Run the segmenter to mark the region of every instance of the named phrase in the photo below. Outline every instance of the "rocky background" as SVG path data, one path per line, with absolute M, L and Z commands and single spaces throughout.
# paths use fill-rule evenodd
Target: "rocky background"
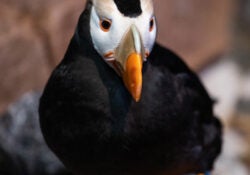
M 249 175 L 250 159 L 250 38 L 250 0 L 155 0 L 155 10 L 158 21 L 158 42 L 173 50 L 180 55 L 193 69 L 199 73 L 211 95 L 215 97 L 218 101 L 215 111 L 225 124 L 225 142 L 223 154 L 217 164 L 214 175 Z M 33 140 L 31 145 L 39 143 L 39 130 L 35 129 L 37 125 L 37 119 L 36 108 L 38 97 L 37 93 L 28 93 L 32 91 L 41 92 L 52 70 L 62 58 L 75 28 L 78 18 L 84 7 L 85 0 L 0 0 L 0 114 L 3 114 L 0 124 L 7 136 L 0 135 L 1 142 L 6 142 L 6 147 L 17 144 L 18 136 L 5 132 L 11 124 L 6 124 L 6 120 L 10 120 L 12 124 L 18 126 L 16 132 L 21 131 L 20 127 L 33 126 L 34 132 Z M 33 116 L 34 121 L 30 123 L 25 122 L 30 120 L 29 116 Z M 42 161 L 54 159 L 47 156 Z M 14 122 L 23 121 L 22 126 Z M 33 159 L 25 160 L 28 165 Z M 28 170 L 33 171 L 32 167 L 27 166 Z M 3 140 L 10 135 L 9 141 Z M 39 151 L 47 150 L 42 146 Z M 20 146 L 21 153 L 25 148 Z M 35 160 L 37 155 L 33 154 Z M 17 149 L 17 156 L 20 157 Z

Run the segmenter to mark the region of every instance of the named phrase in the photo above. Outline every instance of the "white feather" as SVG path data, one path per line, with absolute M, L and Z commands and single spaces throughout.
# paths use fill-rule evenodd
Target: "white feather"
M 107 53 L 116 49 L 124 36 L 125 36 L 127 31 L 134 25 L 138 32 L 134 32 L 134 37 L 136 49 L 140 54 L 141 47 L 150 52 L 154 44 L 156 36 L 156 23 L 152 32 L 149 31 L 149 24 L 152 16 L 154 16 L 152 0 L 141 0 L 142 14 L 135 18 L 126 17 L 122 14 L 121 14 L 113 0 L 93 0 L 93 5 L 91 13 L 90 24 L 90 31 L 93 43 L 95 48 L 100 55 L 103 56 Z M 101 30 L 99 24 L 101 18 L 106 18 L 111 20 L 112 24 L 109 32 L 105 32 Z M 140 43 L 140 38 L 141 38 L 143 45 L 142 47 Z M 137 33 L 139 32 L 140 36 L 139 37 Z

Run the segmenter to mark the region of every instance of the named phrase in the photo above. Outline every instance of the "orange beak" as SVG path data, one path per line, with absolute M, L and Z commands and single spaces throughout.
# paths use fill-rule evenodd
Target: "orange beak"
M 125 70 L 123 74 L 123 80 L 126 87 L 131 94 L 134 100 L 137 102 L 140 100 L 142 87 L 142 60 L 141 55 L 136 53 L 132 53 L 128 58 L 126 63 L 126 67 Z
M 137 102 L 140 100 L 142 88 L 142 72 L 143 58 L 145 54 L 144 48 L 142 45 L 142 43 L 140 35 L 135 25 L 132 25 L 130 29 L 123 38 L 121 42 L 115 52 L 116 63 L 119 65 L 119 70 L 116 70 L 120 75 L 123 79 L 124 84 L 128 90 L 135 101 Z

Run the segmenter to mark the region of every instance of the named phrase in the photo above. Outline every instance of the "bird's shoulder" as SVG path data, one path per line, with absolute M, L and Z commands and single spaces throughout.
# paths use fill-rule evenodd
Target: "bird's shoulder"
M 155 43 L 155 44 L 148 60 L 152 65 L 160 67 L 165 67 L 163 68 L 167 69 L 173 73 L 189 73 L 190 75 L 191 71 L 187 65 L 179 56 L 169 49 L 157 43 Z
M 161 73 L 163 77 L 161 81 L 171 81 L 176 86 L 175 89 L 179 89 L 178 90 L 180 94 L 180 90 L 193 93 L 193 95 L 195 94 L 204 100 L 208 102 L 209 106 L 213 104 L 213 101 L 208 93 L 206 89 L 203 85 L 200 79 L 195 72 L 193 72 L 181 58 L 172 51 L 156 43 L 148 60 L 149 63 L 151 67 L 152 67 L 157 71 Z
M 145 64 L 145 68 L 143 76 L 143 85 L 141 102 L 139 104 L 135 104 L 137 110 L 139 110 L 134 113 L 139 113 L 145 116 L 150 115 L 158 116 L 158 118 L 169 119 L 176 116 L 181 117 L 188 119 L 194 118 L 194 116 L 210 117 L 212 114 L 213 102 L 199 78 L 181 59 L 180 57 L 175 54 L 171 51 L 157 44 L 156 44 L 153 49 L 150 56 Z

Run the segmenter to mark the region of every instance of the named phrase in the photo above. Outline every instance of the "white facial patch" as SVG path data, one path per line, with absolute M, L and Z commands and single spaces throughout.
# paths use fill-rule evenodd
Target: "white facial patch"
M 134 41 L 135 39 L 135 46 L 139 47 L 135 49 L 139 52 L 140 48 L 140 37 L 142 41 L 146 52 L 150 52 L 154 44 L 156 36 L 156 24 L 154 21 L 154 27 L 152 31 L 150 31 L 150 19 L 154 18 L 153 9 L 153 5 L 152 0 L 141 0 L 142 15 L 134 18 L 126 17 L 119 11 L 116 5 L 113 0 L 93 0 L 93 4 L 91 12 L 90 23 L 90 32 L 94 46 L 97 51 L 104 59 L 106 54 L 107 55 L 111 56 L 114 51 L 119 45 L 122 39 L 126 34 L 134 23 L 141 36 L 135 36 Z M 100 21 L 107 20 L 111 21 L 111 28 L 107 31 L 103 31 L 100 25 Z

